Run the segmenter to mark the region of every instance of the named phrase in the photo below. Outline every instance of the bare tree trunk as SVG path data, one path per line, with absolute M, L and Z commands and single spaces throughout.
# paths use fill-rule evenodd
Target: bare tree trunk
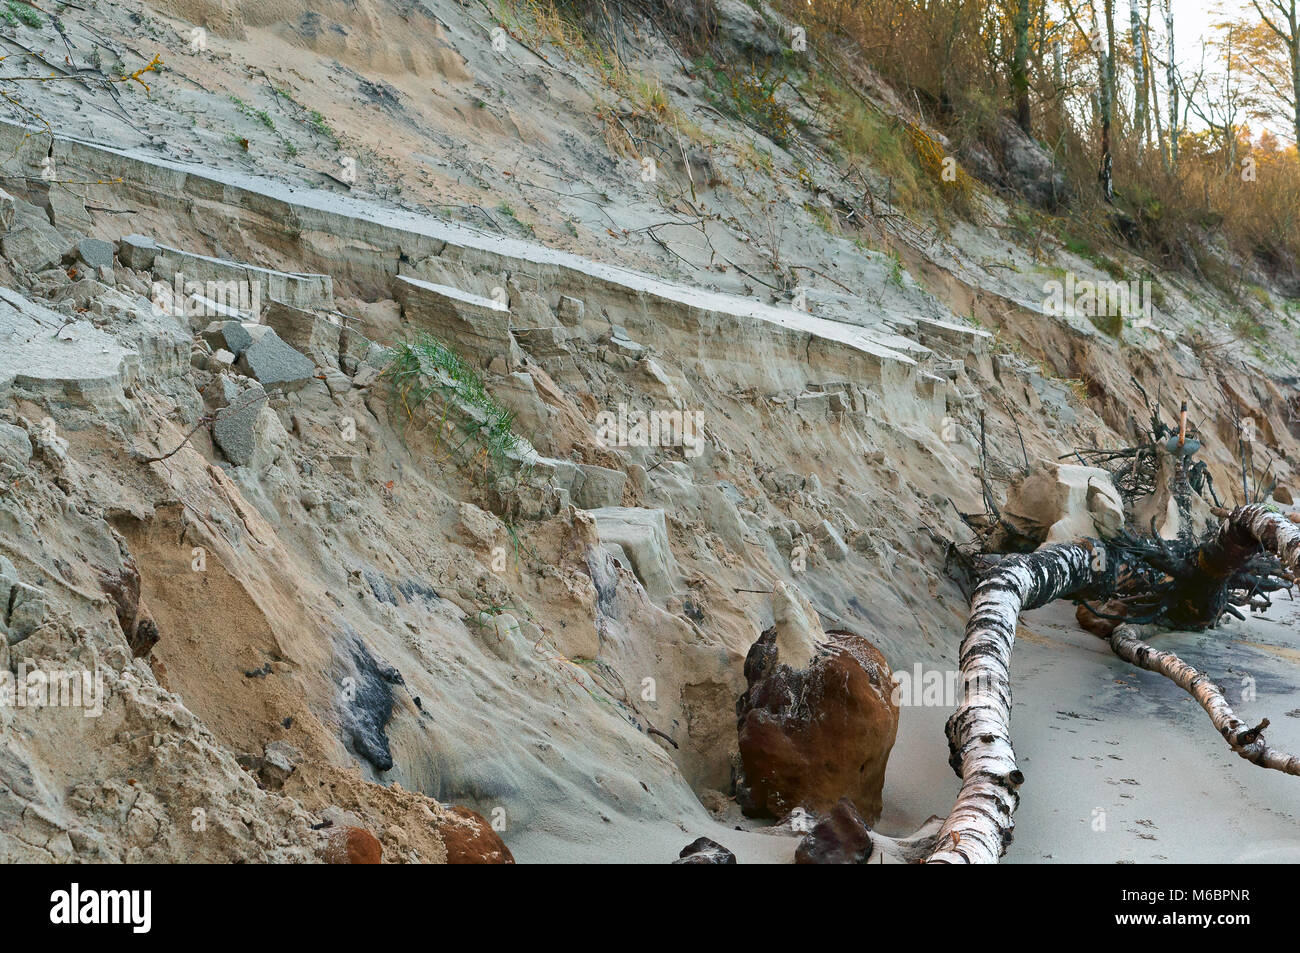
M 1098 171 L 1098 179 L 1105 201 L 1113 202 L 1113 179 L 1112 126 L 1116 100 L 1114 42 L 1114 0 L 1102 0 L 1105 29 L 1104 42 L 1094 0 L 1090 0 L 1093 32 L 1091 36 L 1091 43 L 1098 57 L 1099 86 L 1098 96 L 1101 130 L 1101 156 Z
M 1138 139 L 1139 150 L 1143 146 L 1146 127 L 1147 87 L 1145 72 L 1145 42 L 1143 32 L 1143 25 L 1138 0 L 1130 0 L 1130 26 L 1133 49 L 1133 64 L 1134 74 L 1133 83 L 1135 94 L 1135 129 Z
M 1169 172 L 1169 158 L 1166 146 L 1162 116 L 1159 99 L 1158 83 L 1155 73 L 1154 53 L 1149 41 L 1151 34 L 1151 10 L 1153 0 L 1146 0 L 1144 34 L 1148 41 L 1145 47 L 1147 66 L 1146 75 L 1150 95 L 1148 113 L 1149 121 L 1153 121 L 1156 135 L 1156 145 L 1165 169 Z
M 1293 13 L 1292 26 L 1293 34 L 1296 38 L 1289 51 L 1292 70 L 1294 118 L 1294 132 L 1298 149 L 1300 149 L 1300 24 L 1296 23 L 1293 4 Z
M 1065 105 L 1065 90 L 1064 69 L 1062 49 L 1062 42 L 1059 38 L 1054 41 L 1052 46 L 1053 58 L 1053 73 L 1057 118 L 1057 138 L 1061 139 L 1068 127 L 1068 123 Z
M 1028 73 L 1029 45 L 1030 0 L 1016 0 L 1017 4 L 1014 16 L 1015 43 L 1012 67 L 1012 86 L 1014 91 L 1018 126 L 1028 135 L 1032 135 L 1032 127 L 1029 92 L 1030 88 Z
M 1167 96 L 1169 112 L 1168 134 L 1169 138 L 1169 164 L 1171 169 L 1178 164 L 1178 147 L 1179 123 L 1178 119 L 1179 99 L 1176 64 L 1176 54 L 1174 34 L 1174 18 L 1172 0 L 1163 0 L 1163 6 L 1167 37 L 1167 53 L 1168 57 L 1166 70 Z
M 1252 4 L 1260 16 L 1264 24 L 1281 39 L 1287 51 L 1291 68 L 1293 120 L 1297 146 L 1300 149 L 1300 23 L 1297 0 L 1269 0 L 1268 5 L 1275 11 L 1272 17 L 1261 4 L 1261 0 L 1252 0 Z
M 1300 19 L 1297 15 L 1297 0 L 1291 0 L 1288 19 L 1289 31 L 1289 39 L 1288 50 L 1292 72 L 1293 106 L 1294 131 L 1296 138 L 1296 146 L 1300 151 Z

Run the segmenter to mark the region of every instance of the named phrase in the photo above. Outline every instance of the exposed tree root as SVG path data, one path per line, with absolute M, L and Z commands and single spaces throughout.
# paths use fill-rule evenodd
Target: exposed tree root
M 1300 775 L 1300 758 L 1269 747 L 1261 733 L 1270 723 L 1267 718 L 1255 727 L 1249 727 L 1236 716 L 1218 687 L 1205 675 L 1183 661 L 1173 653 L 1155 648 L 1138 637 L 1147 634 L 1150 627 L 1141 628 L 1122 624 L 1110 635 L 1108 642 L 1115 654 L 1134 665 L 1166 676 L 1190 694 L 1207 713 L 1215 727 L 1233 750 L 1243 758 L 1262 767 L 1270 768 L 1294 775 Z
M 1294 574 L 1300 569 L 1300 527 L 1260 503 L 1236 508 L 1219 528 L 1197 546 L 1172 547 L 1160 539 L 1142 548 L 1123 542 L 1112 545 L 1093 540 L 1048 546 L 1029 554 L 1008 556 L 982 575 L 974 593 L 959 656 L 964 696 L 947 724 L 951 764 L 962 779 L 961 790 L 928 861 L 950 863 L 996 862 L 1012 839 L 1013 815 L 1024 778 L 1017 766 L 1009 734 L 1011 699 L 1009 664 L 1019 613 L 1061 598 L 1083 599 L 1114 595 L 1117 579 L 1148 581 L 1147 595 L 1159 600 L 1153 614 L 1194 627 L 1214 626 L 1229 607 L 1231 587 L 1241 585 L 1240 572 L 1264 550 L 1277 558 L 1277 569 Z M 1263 745 L 1258 729 L 1244 729 L 1219 696 L 1214 709 L 1205 706 L 1232 746 L 1250 760 L 1284 771 L 1292 759 Z M 1175 658 L 1165 662 L 1163 652 L 1155 663 L 1170 669 L 1156 669 L 1182 683 L 1171 672 L 1198 674 Z M 1134 660 L 1142 651 L 1134 646 Z

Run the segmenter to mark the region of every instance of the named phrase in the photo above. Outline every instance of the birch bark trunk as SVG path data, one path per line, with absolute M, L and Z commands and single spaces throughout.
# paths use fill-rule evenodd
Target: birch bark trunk
M 1151 646 L 1140 638 L 1149 627 L 1122 625 L 1115 629 L 1108 641 L 1115 654 L 1134 665 L 1165 676 L 1189 693 L 1208 714 L 1212 723 L 1233 750 L 1243 758 L 1261 766 L 1300 776 L 1300 758 L 1270 747 L 1265 741 L 1261 732 L 1270 725 L 1267 718 L 1255 727 L 1249 727 L 1236 716 L 1220 689 L 1207 677 L 1172 653 Z
M 1098 586 L 1110 577 L 1105 549 L 1094 541 L 1054 545 L 1026 555 L 1009 556 L 983 577 L 972 595 L 970 614 L 959 654 L 963 699 L 947 723 L 951 765 L 964 781 L 955 806 L 941 829 L 936 848 L 928 863 L 995 863 L 1011 841 L 1014 813 L 1019 801 L 1018 789 L 1025 779 L 1017 766 L 1008 728 L 1012 699 L 1009 664 L 1019 612 Z

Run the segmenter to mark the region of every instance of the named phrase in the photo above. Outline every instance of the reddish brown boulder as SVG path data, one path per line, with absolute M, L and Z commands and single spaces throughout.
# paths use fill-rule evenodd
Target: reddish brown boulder
M 373 834 L 362 828 L 350 826 L 329 828 L 325 833 L 326 841 L 322 854 L 322 860 L 328 864 L 382 864 L 382 845 Z
M 827 816 L 818 821 L 796 849 L 795 864 L 859 864 L 868 862 L 873 849 L 868 826 L 849 799 L 843 798 L 835 804 Z
M 446 847 L 448 864 L 515 864 L 513 856 L 498 834 L 482 816 L 466 807 L 445 807 L 438 828 Z
M 783 817 L 799 806 L 819 815 L 828 813 L 841 797 L 849 797 L 868 825 L 877 822 L 882 809 L 882 788 L 889 753 L 896 737 L 899 710 L 891 696 L 894 688 L 890 668 L 881 653 L 865 638 L 843 631 L 831 631 L 806 669 L 795 669 L 779 661 L 775 627 L 766 630 L 748 652 L 744 669 L 749 688 L 737 701 L 738 729 L 743 778 L 737 782 L 737 799 L 747 817 Z

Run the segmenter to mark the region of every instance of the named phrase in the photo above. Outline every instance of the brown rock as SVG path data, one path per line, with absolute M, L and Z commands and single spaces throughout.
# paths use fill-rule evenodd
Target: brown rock
M 872 848 L 868 825 L 848 798 L 841 798 L 826 817 L 818 821 L 796 849 L 795 864 L 855 864 L 866 863 L 871 856 Z
M 881 792 L 889 753 L 896 737 L 899 710 L 891 697 L 894 685 L 887 661 L 867 639 L 847 632 L 833 631 L 805 670 L 794 669 L 778 660 L 775 626 L 765 631 L 750 649 L 744 667 L 748 688 L 737 702 L 739 745 L 744 777 L 737 784 L 737 799 L 747 817 L 783 817 L 800 805 L 813 813 L 825 814 L 843 797 L 849 797 L 868 824 L 876 822 L 882 810 Z
M 322 854 L 323 862 L 329 864 L 382 864 L 382 846 L 375 836 L 363 828 L 350 826 L 329 828 L 326 832 L 326 841 Z
M 1288 487 L 1280 485 L 1274 488 L 1272 495 L 1273 499 L 1277 502 L 1284 505 L 1293 505 L 1293 497 Z
M 446 847 L 448 864 L 515 864 L 513 856 L 498 834 L 482 816 L 467 808 L 456 806 L 445 808 L 438 828 Z

